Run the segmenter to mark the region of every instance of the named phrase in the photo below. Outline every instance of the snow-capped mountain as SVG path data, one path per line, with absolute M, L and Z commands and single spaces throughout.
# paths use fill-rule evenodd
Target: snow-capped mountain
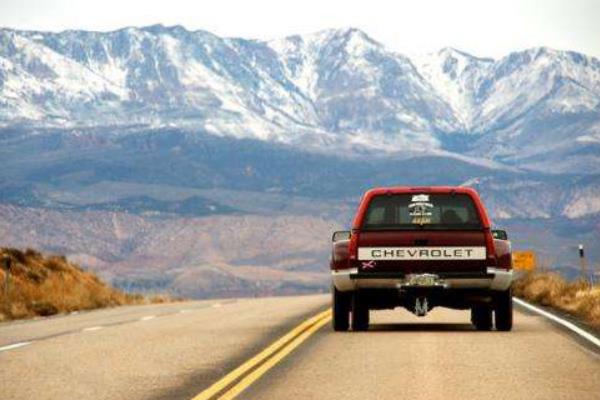
M 451 153 L 545 171 L 596 173 L 600 171 L 600 60 L 579 53 L 538 48 L 512 53 L 498 60 L 479 58 L 448 47 L 435 53 L 410 57 L 390 51 L 357 29 L 329 30 L 270 41 L 222 38 L 207 32 L 158 25 L 141 28 L 127 28 L 112 32 L 67 31 L 55 33 L 0 29 L 0 125 L 7 127 L 78 129 L 101 126 L 119 132 L 133 126 L 150 128 L 173 127 L 217 135 L 273 141 L 314 150 L 354 154 L 369 151 L 375 154 L 403 152 Z
M 479 58 L 451 48 L 425 55 L 404 55 L 393 52 L 357 29 L 338 29 L 268 41 L 222 38 L 209 33 L 159 25 L 106 32 L 69 31 L 54 33 L 0 29 L 0 233 L 5 245 L 32 246 L 68 255 L 118 281 L 140 280 L 187 295 L 207 296 L 206 288 L 223 288 L 262 293 L 276 282 L 282 290 L 304 291 L 316 282 L 327 254 L 327 232 L 346 225 L 361 193 L 372 186 L 411 185 L 463 185 L 478 188 L 497 225 L 508 229 L 516 248 L 528 248 L 566 265 L 576 262 L 576 244 L 585 243 L 595 257 L 600 228 L 600 60 L 577 53 L 538 48 L 512 53 L 500 59 Z M 264 246 L 229 246 L 233 238 L 236 243 L 262 241 Z

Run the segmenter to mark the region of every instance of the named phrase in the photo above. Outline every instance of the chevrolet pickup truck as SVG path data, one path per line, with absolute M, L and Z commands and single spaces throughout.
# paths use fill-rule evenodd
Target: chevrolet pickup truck
M 513 322 L 512 297 L 511 291 L 512 277 L 511 245 L 504 230 L 492 230 L 490 220 L 477 192 L 473 188 L 459 187 L 393 187 L 372 189 L 366 192 L 361 200 L 350 231 L 334 232 L 331 257 L 333 328 L 337 331 L 353 330 L 360 331 L 369 329 L 369 310 L 403 307 L 421 317 L 437 306 L 471 311 L 471 321 L 477 330 L 491 330 L 494 324 L 498 331 L 511 331 Z

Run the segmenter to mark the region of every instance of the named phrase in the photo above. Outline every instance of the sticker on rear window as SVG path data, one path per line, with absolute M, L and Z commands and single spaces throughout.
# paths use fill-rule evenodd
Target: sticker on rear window
M 425 194 L 421 194 L 417 195 L 413 195 L 410 203 L 408 206 L 412 224 L 420 224 L 418 225 L 430 224 L 432 219 L 432 210 L 434 206 L 429 201 L 429 195 Z

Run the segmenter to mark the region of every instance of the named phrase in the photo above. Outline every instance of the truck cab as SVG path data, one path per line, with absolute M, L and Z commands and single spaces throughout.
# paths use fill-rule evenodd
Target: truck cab
M 512 329 L 512 299 L 511 294 L 512 272 L 511 248 L 505 231 L 492 229 L 489 217 L 477 192 L 473 188 L 459 187 L 393 187 L 368 190 L 361 200 L 350 230 L 333 233 L 331 264 L 333 306 L 333 328 L 339 331 L 349 330 L 359 331 L 369 329 L 369 310 L 402 307 L 419 316 L 425 316 L 434 306 L 470 310 L 472 323 L 479 330 L 491 330 L 494 324 L 497 330 L 508 331 Z

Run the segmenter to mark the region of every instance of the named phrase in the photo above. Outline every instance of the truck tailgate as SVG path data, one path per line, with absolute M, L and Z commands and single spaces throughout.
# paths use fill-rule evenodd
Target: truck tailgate
M 411 230 L 405 231 L 396 230 L 392 231 L 360 231 L 358 242 L 358 259 L 355 266 L 363 273 L 375 272 L 421 273 L 425 272 L 438 273 L 448 272 L 457 273 L 485 273 L 487 264 L 487 256 L 485 234 L 482 230 L 457 230 L 439 231 Z

